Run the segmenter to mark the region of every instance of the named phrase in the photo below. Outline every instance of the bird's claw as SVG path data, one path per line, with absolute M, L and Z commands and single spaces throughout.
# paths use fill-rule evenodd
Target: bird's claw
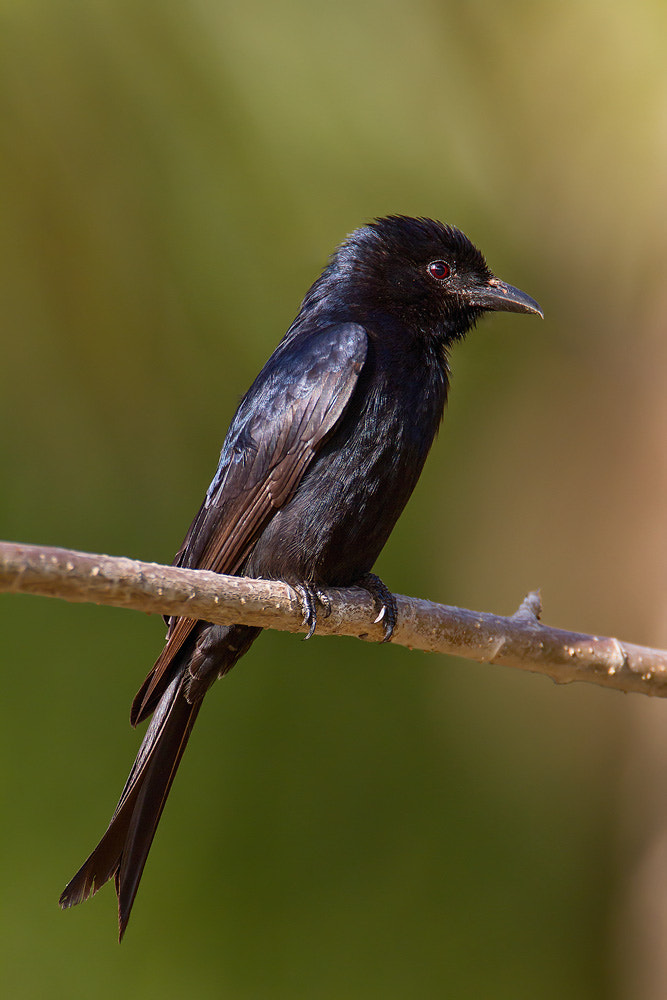
M 303 583 L 292 585 L 299 598 L 303 614 L 303 624 L 309 628 L 304 640 L 310 639 L 316 630 L 317 622 L 317 605 L 321 604 L 325 619 L 331 614 L 331 603 L 325 591 L 308 583 Z
M 370 594 L 379 610 L 374 624 L 384 623 L 384 635 L 382 642 L 390 641 L 397 622 L 398 611 L 395 597 L 378 576 L 372 573 L 367 573 L 357 582 L 357 586 L 363 588 Z

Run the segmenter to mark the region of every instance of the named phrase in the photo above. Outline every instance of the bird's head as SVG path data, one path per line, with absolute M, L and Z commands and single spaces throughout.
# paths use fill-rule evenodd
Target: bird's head
M 507 311 L 543 314 L 537 302 L 523 292 L 495 277 L 488 267 L 482 254 L 458 229 L 430 219 L 391 216 L 379 219 L 353 232 L 335 253 L 329 269 L 346 278 L 355 307 L 365 308 L 369 312 L 388 313 L 401 319 L 411 328 L 448 343 L 462 337 L 483 313 L 489 311 Z

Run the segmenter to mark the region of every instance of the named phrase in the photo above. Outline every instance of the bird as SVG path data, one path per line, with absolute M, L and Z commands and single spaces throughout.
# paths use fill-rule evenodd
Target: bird
M 326 588 L 360 586 L 371 592 L 388 642 L 396 624 L 396 600 L 372 568 L 416 484 L 443 417 L 450 381 L 449 352 L 486 312 L 501 311 L 544 315 L 534 298 L 494 276 L 482 254 L 458 228 L 428 218 L 393 215 L 375 219 L 346 236 L 306 294 L 295 319 L 240 402 L 225 437 L 217 470 L 173 564 L 181 567 L 286 582 L 299 594 L 309 637 L 329 609 Z M 124 935 L 147 858 L 171 785 L 206 693 L 214 681 L 224 676 L 250 648 L 262 629 L 238 624 L 225 626 L 171 616 L 164 648 L 133 701 L 130 718 L 133 726 L 153 716 L 106 833 L 62 893 L 59 903 L 64 909 L 87 899 L 113 876 L 118 900 L 119 941 Z

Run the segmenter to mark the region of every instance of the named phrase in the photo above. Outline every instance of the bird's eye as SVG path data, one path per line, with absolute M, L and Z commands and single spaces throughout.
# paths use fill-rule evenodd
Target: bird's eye
M 444 260 L 437 260 L 432 262 L 428 266 L 428 272 L 434 279 L 442 280 L 448 277 L 452 271 L 450 267 Z

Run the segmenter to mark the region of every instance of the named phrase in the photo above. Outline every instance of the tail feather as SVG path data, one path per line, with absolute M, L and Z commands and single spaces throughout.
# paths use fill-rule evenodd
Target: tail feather
M 119 908 L 119 939 L 124 934 L 146 861 L 168 794 L 206 692 L 215 679 L 228 671 L 249 648 L 261 630 L 243 626 L 217 626 L 200 623 L 186 648 L 178 648 L 174 659 L 161 674 L 159 685 L 160 698 L 151 693 L 150 708 L 154 713 L 108 828 L 100 842 L 61 894 L 60 905 L 65 909 L 94 895 L 109 879 L 114 878 Z M 149 675 L 138 698 L 147 687 Z
M 203 700 L 190 704 L 179 689 L 174 699 L 156 750 L 147 766 L 131 817 L 119 866 L 115 873 L 115 882 L 119 911 L 119 939 L 123 936 L 151 845 L 175 775 Z
M 101 841 L 66 887 L 60 898 L 60 906 L 67 909 L 96 893 L 113 875 L 115 882 L 119 911 L 119 940 L 124 934 L 148 854 L 173 780 L 201 705 L 201 699 L 193 704 L 189 703 L 182 692 L 185 679 L 176 677 L 166 690 L 153 718 L 117 808 Z

